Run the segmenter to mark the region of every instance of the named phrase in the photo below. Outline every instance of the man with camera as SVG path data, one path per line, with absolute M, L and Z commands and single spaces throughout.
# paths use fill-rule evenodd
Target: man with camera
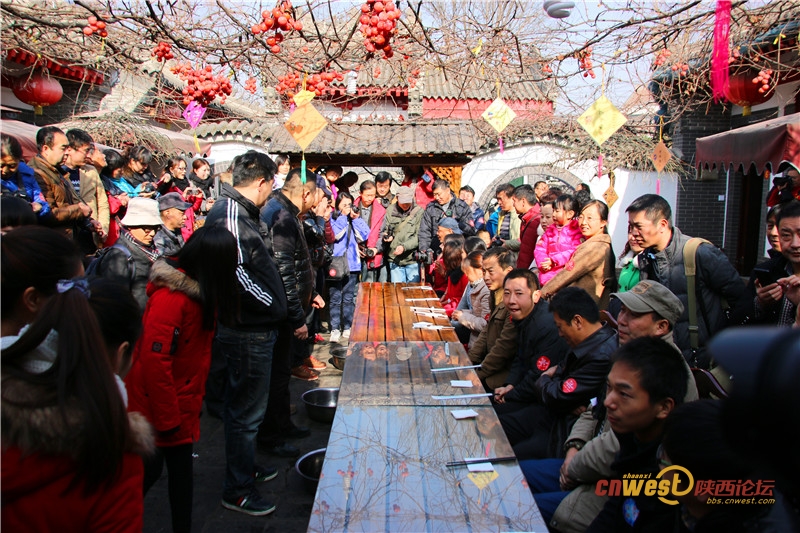
M 387 209 L 382 230 L 382 239 L 386 249 L 386 254 L 389 264 L 391 280 L 395 282 L 419 282 L 420 278 L 418 266 L 415 256 L 418 248 L 420 223 L 424 212 L 420 207 L 413 204 L 414 194 L 413 190 L 408 186 L 404 186 L 399 189 L 396 202 Z
M 447 181 L 442 179 L 434 180 L 433 189 L 434 201 L 426 206 L 420 225 L 419 238 L 419 246 L 420 252 L 432 251 L 434 255 L 439 253 L 441 245 L 438 235 L 438 222 L 445 217 L 454 218 L 464 236 L 469 237 L 476 234 L 471 208 L 465 202 L 454 196 Z
M 788 202 L 792 200 L 800 200 L 800 168 L 794 163 L 785 159 L 779 165 L 773 180 L 773 187 L 770 191 L 767 201 L 767 206 L 772 207 L 778 204 Z

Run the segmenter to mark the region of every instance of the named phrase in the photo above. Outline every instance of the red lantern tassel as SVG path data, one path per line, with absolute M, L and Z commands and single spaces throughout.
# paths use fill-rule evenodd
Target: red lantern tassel
M 717 0 L 715 16 L 714 41 L 712 54 L 711 77 L 712 95 L 715 103 L 725 100 L 725 94 L 729 86 L 729 42 L 731 11 L 731 0 Z

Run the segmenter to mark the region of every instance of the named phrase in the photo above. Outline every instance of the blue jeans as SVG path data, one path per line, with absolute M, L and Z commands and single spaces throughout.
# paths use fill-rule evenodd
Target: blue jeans
M 420 281 L 419 266 L 416 262 L 405 266 L 400 266 L 390 262 L 390 269 L 392 282 L 396 282 L 400 283 L 407 282 L 412 283 Z
M 331 331 L 348 329 L 352 326 L 352 321 L 355 309 L 355 292 L 359 277 L 359 272 L 352 272 L 341 280 L 329 282 L 330 308 L 330 319 Z
M 263 420 L 267 405 L 274 345 L 277 337 L 277 331 L 249 332 L 234 330 L 218 324 L 216 340 L 220 353 L 226 360 L 227 377 L 224 419 L 226 466 L 226 473 L 223 491 L 223 497 L 230 500 L 249 494 L 254 488 L 256 437 L 259 425 Z
M 519 462 L 520 467 L 534 496 L 545 523 L 549 523 L 562 500 L 568 495 L 570 491 L 561 491 L 559 481 L 561 465 L 565 463 L 563 459 L 537 459 L 535 460 L 524 460 Z

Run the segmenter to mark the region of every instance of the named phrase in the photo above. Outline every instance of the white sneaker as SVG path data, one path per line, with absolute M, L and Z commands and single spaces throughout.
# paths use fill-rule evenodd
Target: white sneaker
M 352 331 L 348 328 L 343 331 L 342 336 L 343 338 L 348 339 L 350 336 L 350 332 Z
M 330 342 L 337 342 L 340 340 L 341 336 L 341 332 L 339 330 L 335 330 L 331 332 L 330 337 Z M 348 336 L 349 334 L 349 329 L 348 331 Z

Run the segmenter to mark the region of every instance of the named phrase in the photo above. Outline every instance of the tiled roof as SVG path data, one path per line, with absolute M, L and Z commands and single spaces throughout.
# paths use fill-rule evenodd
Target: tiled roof
M 439 69 L 433 69 L 421 73 L 416 83 L 422 98 L 495 100 L 497 94 L 497 80 L 478 73 L 466 72 L 445 72 Z M 501 83 L 500 90 L 501 97 L 506 100 L 522 100 L 549 101 L 553 100 L 554 83 L 549 80 L 536 81 L 521 79 L 516 74 L 514 78 L 504 77 Z M 356 84 L 361 95 L 366 88 L 373 88 L 378 92 L 405 93 L 410 87 L 405 76 L 390 65 L 385 65 L 375 77 L 375 69 L 362 68 L 357 72 Z M 329 92 L 336 87 L 342 93 L 347 83 L 346 77 L 344 81 L 332 83 Z M 540 76 L 527 75 L 531 78 Z
M 464 164 L 478 151 L 480 140 L 470 122 L 436 122 L 398 123 L 330 123 L 309 146 L 305 152 L 306 159 L 334 158 L 345 166 L 350 161 L 363 165 L 369 157 L 369 164 L 420 164 L 423 160 L 429 165 L 433 160 Z M 272 154 L 301 154 L 301 149 L 283 125 L 269 122 L 240 120 L 201 124 L 196 131 L 199 138 L 214 141 L 241 141 L 260 144 Z

